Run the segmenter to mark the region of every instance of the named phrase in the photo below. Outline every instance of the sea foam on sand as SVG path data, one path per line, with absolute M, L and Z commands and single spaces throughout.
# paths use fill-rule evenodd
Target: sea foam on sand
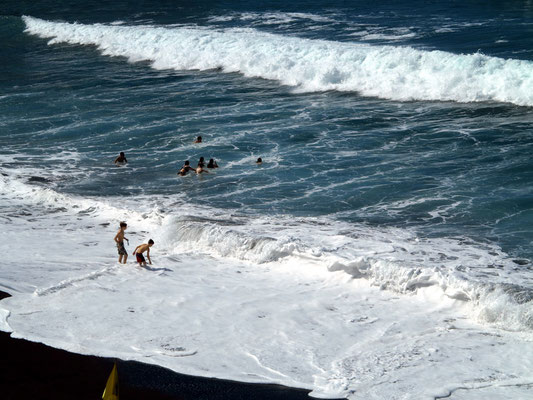
M 81 198 L 63 195 L 38 185 L 29 185 L 12 176 L 0 178 L 4 211 L 0 224 L 5 236 L 0 242 L 0 250 L 5 257 L 0 267 L 0 287 L 14 295 L 0 302 L 0 329 L 13 332 L 13 336 L 84 354 L 92 354 L 157 364 L 181 373 L 251 382 L 269 382 L 311 389 L 314 396 L 323 398 L 345 396 L 354 399 L 432 399 L 440 397 L 478 399 L 491 397 L 525 399 L 531 395 L 533 382 L 533 338 L 530 331 L 511 331 L 480 323 L 475 317 L 473 302 L 447 296 L 439 285 L 419 286 L 407 294 L 381 289 L 366 278 L 355 279 L 343 269 L 329 269 L 322 256 L 296 253 L 258 260 L 235 253 L 222 255 L 209 246 L 201 247 L 176 238 L 176 217 L 211 224 L 225 211 L 180 208 L 180 215 L 166 214 L 159 208 L 157 199 L 141 198 L 119 202 L 115 199 Z M 131 255 L 127 265 L 119 265 L 113 241 L 120 220 L 128 220 L 129 253 L 138 244 L 151 237 L 156 241 L 152 251 L 154 265 L 147 269 L 137 268 Z M 211 229 L 229 229 L 227 221 Z

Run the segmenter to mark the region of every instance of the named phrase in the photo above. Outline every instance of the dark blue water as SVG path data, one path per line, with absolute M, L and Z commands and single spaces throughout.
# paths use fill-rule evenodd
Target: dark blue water
M 533 103 L 529 103 L 533 89 L 533 5 L 526 1 L 498 2 L 325 2 L 156 2 L 64 2 L 59 6 L 54 2 L 7 1 L 0 8 L 0 97 L 1 172 L 14 176 L 45 176 L 54 190 L 83 197 L 156 195 L 254 215 L 325 216 L 354 223 L 414 229 L 425 237 L 459 237 L 498 244 L 515 258 L 533 257 Z M 59 28 L 67 38 L 50 45 L 50 24 L 73 21 L 113 37 L 109 30 L 126 28 L 124 49 L 99 50 L 98 34 L 92 45 L 81 43 L 86 31 L 67 26 Z M 186 158 L 195 165 L 199 157 L 215 158 L 221 167 L 213 174 L 180 178 L 175 174 Z M 185 54 L 168 47 L 191 38 L 197 41 Z M 120 150 L 127 153 L 128 168 L 115 168 L 112 162 Z M 37 33 L 25 32 L 24 15 L 36 18 Z M 360 64 L 354 61 L 368 50 L 377 52 Z M 198 134 L 205 138 L 202 146 L 191 143 Z M 283 62 L 282 78 L 271 79 Z M 279 40 L 279 54 L 267 46 Z M 396 76 L 389 85 L 382 76 Z M 265 159 L 261 166 L 254 165 L 257 157 Z M 450 73 L 438 69 L 451 65 Z M 251 50 L 256 58 L 245 56 Z

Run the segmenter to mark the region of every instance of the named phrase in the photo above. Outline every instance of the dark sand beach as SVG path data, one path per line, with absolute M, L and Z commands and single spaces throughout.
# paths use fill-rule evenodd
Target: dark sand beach
M 13 338 L 7 333 L 0 331 L 0 346 L 2 350 L 2 362 L 0 366 L 0 388 L 2 400 L 39 399 L 97 399 L 101 398 L 108 377 L 113 367 L 114 359 L 80 355 L 57 349 L 41 344 Z M 251 384 L 190 376 L 175 373 L 167 369 L 137 362 L 117 360 L 121 399 L 181 400 L 196 399 L 214 400 L 237 399 L 286 399 L 290 400 L 309 399 L 308 391 L 275 385 Z M 9 294 L 0 292 L 1 299 Z

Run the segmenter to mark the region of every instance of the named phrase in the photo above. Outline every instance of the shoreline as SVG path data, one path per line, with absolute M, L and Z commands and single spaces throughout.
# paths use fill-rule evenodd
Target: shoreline
M 0 344 L 3 355 L 3 361 L 0 365 L 2 399 L 8 400 L 31 399 L 51 399 L 58 400 L 75 398 L 79 400 L 101 398 L 115 359 L 82 355 L 50 347 L 41 343 L 32 342 L 22 339 L 15 339 L 5 332 L 0 332 Z M 122 399 L 179 400 L 199 399 L 206 400 L 252 399 L 263 400 L 275 399 L 298 400 L 309 399 L 309 390 L 292 388 L 273 384 L 255 384 L 192 376 L 176 373 L 166 368 L 134 361 L 117 360 L 120 394 Z M 0 299 L 11 296 L 4 292 L 0 292 Z

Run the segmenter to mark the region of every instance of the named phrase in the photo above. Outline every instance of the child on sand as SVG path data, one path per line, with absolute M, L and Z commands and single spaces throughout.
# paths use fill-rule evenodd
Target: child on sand
M 125 237 L 125 230 L 127 227 L 127 223 L 125 222 L 120 222 L 120 228 L 115 237 L 114 238 L 115 243 L 116 241 L 117 251 L 118 249 L 119 258 L 118 262 L 126 264 L 126 263 L 128 256 L 127 252 L 124 246 L 124 240 L 128 241 L 128 245 L 129 244 L 129 240 Z
M 136 255 L 137 262 L 138 262 L 140 267 L 146 267 L 147 264 L 145 259 L 142 253 L 146 252 L 147 257 L 150 264 L 151 265 L 152 263 L 150 257 L 150 248 L 154 243 L 155 242 L 151 239 L 150 239 L 147 244 L 142 244 L 136 247 L 132 255 Z

